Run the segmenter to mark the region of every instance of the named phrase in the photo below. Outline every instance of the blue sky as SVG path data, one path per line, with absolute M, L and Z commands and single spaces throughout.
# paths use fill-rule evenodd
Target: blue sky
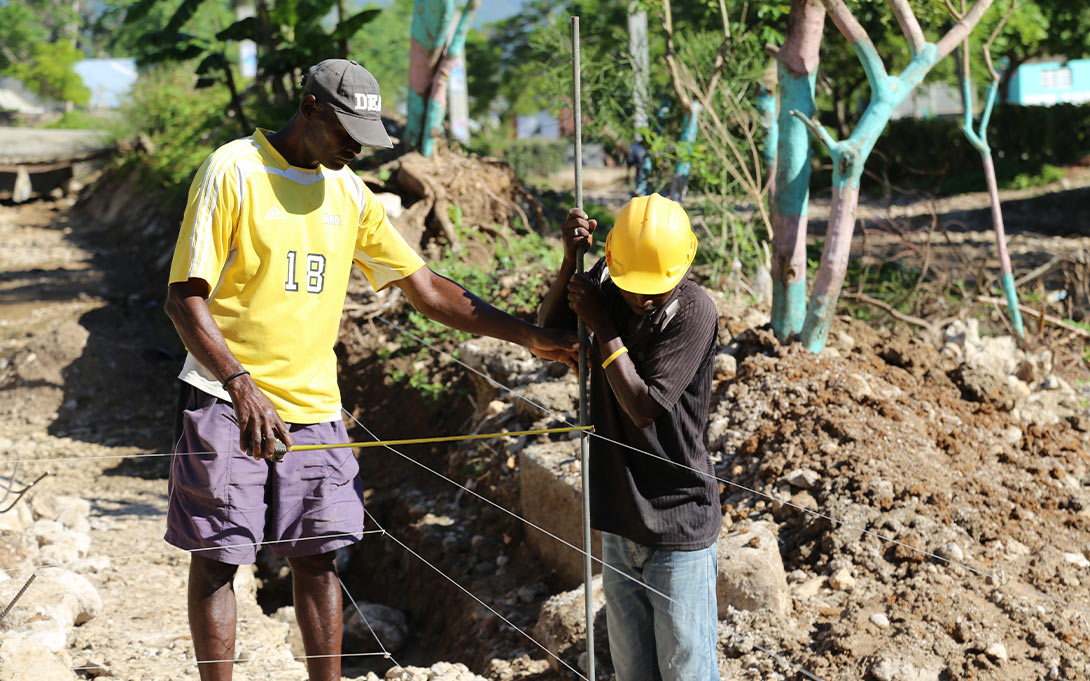
M 522 5 L 524 0 L 482 0 L 473 25 L 478 28 L 484 24 L 502 19 L 512 15 L 518 12 Z
M 526 0 L 482 0 L 477 12 L 473 26 L 478 29 L 485 24 L 505 18 L 518 12 Z M 393 0 L 365 0 L 357 4 L 361 6 L 372 4 L 382 7 L 389 5 Z M 465 4 L 464 0 L 455 0 L 455 6 L 460 7 Z

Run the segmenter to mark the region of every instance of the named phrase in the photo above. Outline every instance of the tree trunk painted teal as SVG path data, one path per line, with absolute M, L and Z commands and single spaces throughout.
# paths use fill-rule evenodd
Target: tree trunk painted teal
M 777 107 L 778 103 L 775 94 L 764 86 L 760 86 L 757 91 L 756 108 L 760 116 L 761 123 L 765 130 L 766 135 L 762 151 L 762 157 L 766 165 L 768 176 L 768 190 L 770 202 L 775 200 L 775 180 L 778 142 L 779 132 Z
M 832 208 L 820 265 L 802 329 L 801 340 L 810 352 L 819 353 L 824 347 L 846 272 L 857 206 L 860 181 L 866 160 L 889 120 L 893 111 L 922 80 L 938 60 L 938 52 L 934 44 L 925 44 L 899 76 L 892 77 L 887 74 L 881 60 L 869 38 L 853 43 L 853 48 L 862 63 L 872 90 L 871 99 L 860 121 L 847 140 L 835 141 L 825 129 L 800 113 L 796 114 L 828 148 L 833 162 L 833 191 Z
M 773 233 L 773 251 L 771 271 L 773 281 L 772 326 L 777 339 L 783 341 L 802 331 L 806 308 L 806 244 L 807 210 L 811 169 L 811 145 L 805 123 L 792 114 L 798 110 L 808 119 L 815 111 L 814 92 L 820 45 L 826 12 L 819 0 L 792 0 L 787 37 L 777 56 L 778 88 L 779 92 L 774 190 L 771 206 Z
M 459 56 L 464 52 L 467 35 L 475 13 L 480 4 L 480 0 L 470 0 L 462 10 L 460 20 L 448 45 L 434 72 L 429 96 L 427 102 L 423 138 L 420 148 L 423 156 L 430 157 L 434 151 L 435 139 L 442 134 L 442 127 L 446 112 L 447 86 L 454 66 Z
M 695 100 L 689 102 L 688 111 L 684 120 L 679 140 L 678 148 L 688 153 L 692 148 L 692 142 L 696 140 L 698 129 L 699 118 L 702 110 L 701 104 Z M 691 161 L 678 161 L 675 167 L 675 172 L 669 192 L 669 198 L 683 204 L 687 188 L 687 184 L 691 169 Z
M 980 152 L 990 199 L 994 230 L 1001 271 L 1001 284 L 1007 303 L 1008 313 L 1014 333 L 1022 340 L 1026 337 L 1018 301 L 1011 263 L 1006 241 L 1002 210 L 999 198 L 994 164 L 991 150 L 987 140 L 987 128 L 999 88 L 999 79 L 992 80 L 978 129 L 973 130 L 972 92 L 970 79 L 966 76 L 962 78 L 962 95 L 964 107 L 964 117 L 962 129 L 969 141 Z
M 455 12 L 454 0 L 416 0 L 411 27 L 409 88 L 407 106 L 407 120 L 403 141 L 412 148 L 422 148 L 427 129 L 428 101 L 434 79 L 435 71 L 441 60 Z
M 869 37 L 842 0 L 822 0 L 830 16 L 842 34 L 848 39 L 861 62 L 871 89 L 871 99 L 858 124 L 846 140 L 837 141 L 818 123 L 799 111 L 792 111 L 828 148 L 833 162 L 833 202 L 820 266 L 814 285 L 800 338 L 810 352 L 819 353 L 824 347 L 846 272 L 859 192 L 859 183 L 866 160 L 896 107 L 914 90 L 939 60 L 947 55 L 967 37 L 994 0 L 976 0 L 970 10 L 935 43 L 928 43 L 906 0 L 889 0 L 908 41 L 912 59 L 899 76 L 890 76 Z

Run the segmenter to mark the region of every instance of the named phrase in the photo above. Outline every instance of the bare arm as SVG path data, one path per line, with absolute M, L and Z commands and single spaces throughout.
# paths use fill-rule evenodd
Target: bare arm
M 489 336 L 521 345 L 542 358 L 571 364 L 577 341 L 570 332 L 553 329 L 542 329 L 514 317 L 485 302 L 455 282 L 424 267 L 407 277 L 393 283 L 405 293 L 413 307 L 429 318 L 456 329 L 479 335 Z
M 209 292 L 208 284 L 202 279 L 190 279 L 185 282 L 176 282 L 169 286 L 165 310 L 187 348 L 202 365 L 210 370 L 221 381 L 244 369 L 236 357 L 230 352 L 222 333 L 209 312 L 205 300 Z M 241 449 L 266 458 L 274 458 L 274 435 L 291 448 L 292 441 L 288 428 L 271 403 L 247 373 L 232 380 L 227 386 L 239 424 Z
M 544 327 L 567 328 L 574 328 L 576 319 L 568 303 L 567 296 L 568 285 L 575 271 L 579 249 L 587 250 L 593 243 L 593 233 L 597 225 L 597 221 L 588 219 L 586 213 L 577 208 L 573 208 L 568 212 L 568 217 L 562 228 L 564 251 L 564 258 L 559 270 L 539 308 L 538 319 L 540 325 Z
M 649 388 L 639 373 L 628 352 L 624 352 L 615 358 L 605 369 L 606 378 L 623 411 L 637 427 L 643 428 L 651 424 L 664 410 L 651 396 Z M 584 275 L 576 275 L 568 285 L 568 299 L 571 306 L 593 332 L 602 357 L 607 359 L 624 345 L 624 341 L 606 312 L 600 289 Z

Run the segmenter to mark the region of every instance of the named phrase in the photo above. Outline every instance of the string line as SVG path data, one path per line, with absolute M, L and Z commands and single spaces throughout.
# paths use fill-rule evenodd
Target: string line
M 588 554 L 584 549 L 573 544 L 474 491 L 443 474 L 419 462 L 391 447 L 384 447 L 406 460 L 426 470 L 434 475 L 520 521 L 538 530 L 582 555 L 601 565 L 603 569 L 608 569 L 620 576 L 673 604 L 692 613 L 691 609 L 684 603 L 678 601 L 662 591 L 624 572 L 592 554 Z M 758 648 L 767 653 L 774 658 L 801 672 L 813 681 L 823 681 L 795 663 L 773 652 L 754 644 Z M 344 409 L 350 418 L 373 438 L 378 439 L 376 435 L 352 414 Z M 365 511 L 372 519 L 377 526 L 381 527 L 370 512 Z M 743 640 L 752 643 L 747 636 L 740 635 Z M 520 628 L 514 627 L 518 631 L 528 637 Z M 428 563 L 429 567 L 438 571 L 435 567 Z M 541 644 L 534 641 L 538 646 L 544 648 Z M 481 602 L 477 597 L 470 594 L 475 599 Z M 459 585 L 461 589 L 466 590 Z
M 302 445 L 294 446 L 289 453 L 293 452 L 316 451 L 346 448 L 368 448 L 395 445 L 426 444 L 522 436 L 556 434 L 580 431 L 592 432 L 594 427 L 573 425 L 561 427 L 487 433 L 415 438 L 374 442 L 356 442 Z M 1 462 L 18 464 L 78 460 L 83 461 L 125 459 L 138 459 L 187 455 L 234 455 L 242 452 L 235 450 L 222 451 L 155 452 L 156 453 L 58 457 L 44 457 Z
M 703 476 L 764 499 L 787 506 L 801 512 L 868 535 L 936 560 L 963 568 L 977 575 L 990 578 L 1002 586 L 1017 586 L 1039 597 L 1090 615 L 1090 609 L 1048 594 L 1020 581 L 1006 584 L 995 574 L 908 544 L 878 532 L 857 526 L 829 515 L 798 505 L 705 471 L 674 461 L 623 442 L 615 440 L 596 432 L 590 432 L 590 437 L 599 439 Z M 379 321 L 399 331 L 488 381 L 494 386 L 550 415 L 569 426 L 574 425 L 565 416 L 526 397 L 465 363 L 453 355 L 391 321 L 378 317 Z

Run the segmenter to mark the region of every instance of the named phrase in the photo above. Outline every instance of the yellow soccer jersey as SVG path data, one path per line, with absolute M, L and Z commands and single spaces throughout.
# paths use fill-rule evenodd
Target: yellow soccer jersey
M 264 130 L 220 147 L 205 162 L 193 180 L 171 267 L 170 283 L 202 278 L 210 287 L 208 306 L 230 349 L 287 423 L 316 423 L 341 418 L 334 348 L 353 260 L 361 268 L 376 291 L 419 270 L 425 263 L 391 225 L 381 204 L 352 170 L 308 169 L 291 166 L 267 141 Z M 189 355 L 179 378 L 222 399 L 230 399 L 214 375 Z

